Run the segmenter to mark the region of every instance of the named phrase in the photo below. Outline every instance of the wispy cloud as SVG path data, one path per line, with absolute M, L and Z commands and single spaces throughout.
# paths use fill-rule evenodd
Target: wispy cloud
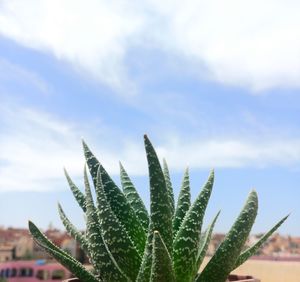
M 300 21 L 296 11 L 300 4 L 296 1 L 289 1 L 285 3 L 278 1 L 242 1 L 231 0 L 224 2 L 219 0 L 209 1 L 191 1 L 187 4 L 179 1 L 175 3 L 171 1 L 163 2 L 154 0 L 155 5 L 162 18 L 167 19 L 167 37 L 160 36 L 161 42 L 171 51 L 175 51 L 186 56 L 191 60 L 195 59 L 206 66 L 211 78 L 225 83 L 249 87 L 257 91 L 272 87 L 299 87 L 299 82 L 298 78 L 300 70 L 300 55 L 298 51 L 300 44 L 300 35 L 299 31 Z
M 178 1 L 165 1 L 149 0 L 142 3 L 129 1 L 95 1 L 67 0 L 61 1 L 55 0 L 31 1 L 7 0 L 1 2 L 0 11 L 0 33 L 28 47 L 54 54 L 58 58 L 69 62 L 79 69 L 117 88 L 130 84 L 135 79 L 129 76 L 127 66 L 124 61 L 128 50 L 134 46 L 151 48 L 152 47 L 186 59 L 186 63 L 192 62 L 198 66 L 199 77 L 203 78 L 205 69 L 205 78 L 212 79 L 223 83 L 245 87 L 258 91 L 274 87 L 299 87 L 300 63 L 300 22 L 297 12 L 300 7 L 298 2 L 293 0 L 289 1 L 242 1 L 232 0 L 224 2 L 219 0 L 209 1 L 190 1 L 186 3 Z
M 44 191 L 62 189 L 66 188 L 62 168 L 66 167 L 74 179 L 81 178 L 85 161 L 81 147 L 81 138 L 84 136 L 97 156 L 99 156 L 106 168 L 113 174 L 118 174 L 119 170 L 118 161 L 122 159 L 129 163 L 128 168 L 137 174 L 141 174 L 141 166 L 138 165 L 144 160 L 134 144 L 123 139 L 118 150 L 112 149 L 113 145 L 109 144 L 111 137 L 107 131 L 98 126 L 96 127 L 100 131 L 96 133 L 83 123 L 75 125 L 71 122 L 66 121 L 62 118 L 45 112 L 39 111 L 13 103 L 6 102 L 1 104 L 0 109 L 0 191 Z M 145 163 L 144 165 L 143 174 L 146 170 Z M 107 137 L 107 142 L 103 139 Z M 97 140 L 104 140 L 100 142 Z
M 182 166 L 188 164 L 193 168 L 232 167 L 238 168 L 241 167 L 252 167 L 261 168 L 271 166 L 300 166 L 300 140 L 296 139 L 274 140 L 270 139 L 256 140 L 239 140 L 230 138 L 226 138 L 221 140 L 202 140 L 185 143 L 178 139 L 172 138 L 170 142 L 159 147 L 158 152 L 169 160 L 170 165 L 175 169 L 182 169 Z M 186 164 L 182 162 L 187 162 Z
M 62 168 L 64 164 L 71 168 L 73 171 L 78 172 L 78 167 L 82 162 L 75 149 L 76 139 L 78 142 L 78 137 L 70 125 L 67 125 L 60 121 L 43 113 L 35 112 L 27 108 L 11 107 L 5 109 L 1 108 L 2 129 L 0 135 L 0 176 L 1 180 L 0 187 L 1 191 L 23 190 L 42 191 L 52 189 L 58 189 L 59 181 L 61 177 Z
M 6 88 L 2 86 L 8 84 L 23 86 L 29 85 L 37 90 L 40 94 L 44 94 L 49 93 L 49 86 L 47 82 L 37 73 L 30 70 L 26 69 L 21 66 L 11 62 L 5 59 L 0 57 L 0 74 L 1 88 Z
M 75 125 L 52 115 L 20 106 L 1 105 L 0 160 L 0 191 L 41 191 L 61 189 L 66 189 L 66 184 L 63 179 L 62 167 L 66 166 L 74 179 L 81 178 L 84 162 L 80 141 L 82 135 L 86 136 L 89 144 L 111 174 L 118 175 L 119 171 L 118 161 L 121 160 L 131 175 L 146 175 L 147 171 L 142 139 L 133 141 L 129 138 L 118 138 L 120 143 L 117 148 L 98 140 L 99 135 L 95 134 L 83 125 Z M 226 138 L 219 140 L 204 140 L 184 142 L 181 138 L 171 136 L 160 144 L 155 144 L 160 157 L 166 157 L 173 171 L 182 171 L 187 164 L 194 168 L 229 167 L 253 167 L 276 166 L 300 166 L 300 140 L 263 140 L 249 141 Z M 106 132 L 100 132 L 101 140 L 105 138 L 112 140 Z
M 0 7 L 0 19 L 1 33 L 28 47 L 54 54 L 57 58 L 65 60 L 70 63 L 83 72 L 89 72 L 89 74 L 117 88 L 124 84 L 128 83 L 125 65 L 123 63 L 124 53 L 129 43 L 130 38 L 138 31 L 142 20 L 137 13 L 132 14 L 131 9 L 131 4 L 119 1 L 116 2 L 91 0 L 88 5 L 83 1 L 41 1 L 31 0 L 25 4 L 23 1 L 3 1 Z

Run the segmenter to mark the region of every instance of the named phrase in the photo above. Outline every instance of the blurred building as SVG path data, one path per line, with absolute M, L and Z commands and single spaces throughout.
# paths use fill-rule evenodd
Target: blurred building
M 11 228 L 0 228 L 0 262 L 8 261 L 12 260 L 37 259 L 43 259 L 52 260 L 52 257 L 47 254 L 43 249 L 34 242 L 32 238 L 27 229 Z M 86 258 L 83 253 L 74 239 L 66 233 L 52 227 L 44 232 L 47 237 L 56 245 L 75 257 L 82 261 L 86 261 Z

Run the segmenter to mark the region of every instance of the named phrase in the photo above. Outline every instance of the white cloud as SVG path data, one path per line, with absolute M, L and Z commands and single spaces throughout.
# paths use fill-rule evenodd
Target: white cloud
M 27 108 L 2 104 L 0 108 L 1 125 L 0 140 L 0 191 L 43 191 L 61 189 L 68 189 L 61 169 L 66 166 L 71 176 L 81 185 L 84 160 L 81 148 L 80 139 L 83 134 L 93 150 L 111 175 L 119 175 L 118 161 L 121 160 L 130 175 L 147 175 L 146 159 L 143 147 L 142 138 L 133 141 L 129 138 L 117 138 L 119 144 L 111 144 L 107 141 L 112 139 L 110 133 L 100 127 L 98 136 L 83 124 L 75 125 L 46 113 L 34 111 Z M 182 139 L 171 136 L 161 144 L 156 144 L 158 155 L 166 158 L 173 172 L 182 172 L 185 166 L 189 165 L 192 169 L 219 167 L 231 167 L 300 166 L 300 140 L 296 139 L 272 140 L 237 140 L 226 138 L 219 140 L 194 140 L 184 143 Z
M 141 24 L 141 20 L 137 13 L 132 15 L 130 3 L 118 1 L 116 2 L 93 0 L 87 4 L 85 1 L 67 0 L 62 1 L 58 0 L 45 1 L 31 0 L 26 2 L 15 0 L 12 1 L 2 1 L 0 8 L 0 31 L 3 35 L 7 36 L 28 47 L 53 53 L 57 58 L 66 60 L 71 63 L 76 67 L 116 87 L 119 87 L 127 82 L 125 65 L 122 62 L 129 38 L 137 32 Z
M 188 164 L 192 168 L 205 168 L 228 167 L 236 168 L 241 167 L 253 167 L 260 168 L 270 166 L 299 166 L 300 160 L 300 139 L 271 140 L 273 139 L 265 140 L 237 140 L 228 138 L 220 140 L 206 140 L 192 141 L 186 144 L 174 137 L 171 141 L 157 149 L 161 156 L 165 156 L 170 166 L 177 170 L 182 170 L 183 166 Z
M 109 143 L 110 138 L 107 130 L 98 125 L 99 133 L 91 133 L 90 125 L 85 126 L 84 122 L 76 125 L 44 112 L 36 111 L 19 105 L 15 105 L 5 102 L 0 105 L 0 180 L 0 192 L 7 191 L 42 191 L 62 189 L 67 189 L 67 185 L 63 174 L 63 167 L 66 167 L 73 179 L 82 185 L 82 179 L 84 163 L 84 159 L 81 144 L 82 135 L 90 145 L 91 142 L 91 148 L 103 163 L 108 171 L 116 176 L 119 172 L 119 167 L 118 163 L 119 159 L 125 160 L 130 170 L 138 174 L 141 174 L 141 167 L 145 167 L 142 172 L 146 173 L 146 165 L 139 166 L 138 161 L 142 162 L 144 158 L 138 158 L 138 154 L 131 143 L 123 143 L 118 150 L 114 151 Z M 102 151 L 94 150 L 96 142 Z M 103 140 L 99 144 L 98 140 Z M 135 163 L 131 163 L 134 159 Z
M 300 3 L 294 0 L 283 1 L 246 1 L 230 0 L 225 2 L 220 0 L 206 1 L 166 1 L 150 0 L 142 2 L 93 0 L 88 2 L 79 0 L 30 0 L 25 2 L 20 0 L 3 0 L 0 7 L 0 33 L 13 39 L 26 46 L 55 54 L 55 56 L 71 63 L 76 67 L 117 88 L 130 84 L 125 62 L 126 51 L 136 43 L 154 46 L 177 56 L 185 57 L 189 61 L 199 64 L 199 77 L 203 77 L 203 67 L 209 78 L 224 83 L 246 87 L 256 91 L 274 87 L 300 87 L 300 21 L 298 14 Z
M 161 11 L 161 16 L 168 19 L 168 37 L 159 37 L 169 50 L 175 50 L 191 59 L 195 59 L 205 64 L 211 74 L 211 78 L 226 83 L 250 87 L 255 90 L 261 90 L 271 87 L 296 87 L 300 85 L 299 79 L 300 71 L 300 21 L 297 12 L 300 7 L 299 2 L 295 1 L 284 2 L 280 1 L 244 1 L 232 0 L 224 2 L 219 0 L 209 1 L 190 1 L 186 3 L 178 1 L 172 6 L 173 1 L 164 2 L 154 0 L 158 11 Z
M 47 83 L 39 74 L 24 68 L 7 60 L 0 57 L 0 72 L 1 88 L 6 82 L 10 82 L 16 85 L 29 85 L 32 87 L 36 88 L 40 94 L 45 94 L 49 92 L 49 86 Z
M 32 111 L 28 109 L 19 107 L 5 107 L 1 107 L 1 119 L 4 125 L 0 134 L 0 191 L 25 190 L 42 191 L 52 189 L 58 189 L 59 181 L 62 177 L 62 169 L 64 164 L 74 171 L 78 173 L 78 167 L 82 164 L 81 171 L 84 163 L 77 153 L 76 141 L 78 141 L 78 137 L 70 126 L 45 114 Z

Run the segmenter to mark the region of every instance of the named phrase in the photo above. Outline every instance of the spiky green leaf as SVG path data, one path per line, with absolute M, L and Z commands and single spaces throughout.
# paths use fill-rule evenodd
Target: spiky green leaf
M 141 262 L 141 258 L 133 243 L 128 235 L 126 231 L 113 212 L 106 198 L 103 186 L 101 179 L 100 170 L 99 166 L 98 179 L 96 188 L 97 202 L 97 211 L 102 232 L 103 238 L 107 246 L 115 260 L 124 273 L 132 280 L 135 281 L 138 273 Z
M 191 281 L 191 277 L 193 276 L 198 254 L 198 250 L 200 242 L 200 238 L 203 219 L 205 212 L 211 193 L 213 185 L 214 179 L 214 173 L 212 170 L 208 179 L 202 190 L 193 204 L 190 208 L 185 217 L 175 238 L 173 247 L 174 259 L 174 268 L 177 281 L 183 282 L 187 282 Z
M 144 141 L 148 164 L 150 184 L 150 222 L 147 237 L 147 242 L 140 269 L 136 282 L 148 282 L 151 274 L 153 242 L 153 232 L 158 231 L 167 248 L 170 255 L 172 258 L 172 215 L 172 208 L 166 184 L 165 176 L 161 167 L 156 153 L 150 141 L 146 135 L 144 135 Z
M 124 194 L 127 200 L 130 204 L 135 212 L 143 227 L 146 233 L 148 231 L 149 223 L 149 217 L 148 212 L 145 206 L 136 189 L 124 168 L 120 162 L 120 172 L 121 182 Z
M 86 270 L 84 266 L 75 259 L 72 257 L 67 253 L 60 249 L 56 246 L 44 236 L 40 230 L 30 221 L 29 222 L 29 229 L 36 243 L 52 256 L 59 262 L 63 265 L 72 273 L 82 281 L 97 282 L 101 281 L 102 280 L 96 278 L 93 274 Z
M 248 237 L 255 220 L 257 213 L 258 206 L 258 202 L 257 193 L 253 190 L 249 195 L 245 205 L 242 210 L 240 214 L 222 243 L 220 245 L 216 252 L 204 269 L 196 281 L 197 282 L 212 282 L 210 281 L 219 282 L 224 282 L 231 271 L 233 269 L 237 259 L 241 252 Z
M 151 273 L 152 259 L 152 253 L 153 235 L 153 231 L 152 233 L 153 228 L 150 220 L 148 235 L 147 233 L 147 241 L 140 268 L 136 281 L 137 282 L 149 282 L 150 277 Z
M 87 210 L 86 214 L 87 218 L 87 230 L 86 234 L 88 242 L 89 242 L 88 247 L 89 252 L 91 261 L 95 269 L 101 276 L 103 280 L 108 282 L 127 281 L 129 280 L 122 271 L 115 261 L 104 241 L 102 236 L 97 213 L 94 205 L 90 187 L 86 170 L 85 168 L 84 173 L 84 177 L 86 197 L 86 206 Z
M 150 217 L 151 223 L 153 230 L 149 230 L 153 233 L 156 229 L 159 232 L 172 258 L 172 245 L 173 241 L 172 230 L 172 207 L 169 198 L 168 190 L 166 186 L 165 178 L 157 155 L 150 141 L 146 135 L 144 135 L 144 141 L 147 157 L 149 174 L 150 184 Z
M 288 217 L 290 215 L 288 215 L 282 219 L 273 227 L 258 240 L 255 244 L 244 251 L 238 258 L 232 270 L 233 270 L 238 267 L 242 264 L 257 252 L 258 250 L 267 240 L 282 224 Z
M 176 235 L 185 216 L 191 205 L 190 183 L 189 180 L 189 172 L 188 168 L 186 168 L 183 179 L 179 195 L 175 212 L 173 220 L 173 237 L 175 238 Z
M 220 211 L 219 211 L 207 229 L 201 237 L 200 239 L 200 243 L 198 253 L 197 261 L 195 271 L 195 275 L 199 270 L 200 266 L 202 263 L 204 259 L 210 242 L 214 226 L 218 217 L 220 213 Z
M 58 209 L 60 218 L 67 231 L 70 235 L 72 237 L 78 242 L 83 250 L 88 254 L 88 242 L 86 239 L 85 235 L 81 232 L 77 230 L 77 229 L 70 221 L 67 217 L 62 208 L 60 204 L 58 202 Z
M 77 202 L 84 212 L 86 212 L 86 205 L 85 196 L 80 190 L 74 183 L 67 172 L 67 171 L 64 167 L 64 170 L 65 176 L 68 182 L 70 188 Z
M 175 276 L 171 258 L 169 253 L 158 231 L 154 231 L 153 238 L 153 242 L 152 263 L 150 281 L 153 282 L 163 282 L 161 281 L 170 282 L 175 282 Z
M 167 189 L 170 203 L 172 215 L 174 215 L 175 205 L 174 195 L 171 180 L 169 170 L 167 163 L 165 159 L 163 159 L 163 172 L 165 179 Z
M 96 188 L 97 182 L 97 176 L 98 170 L 100 170 L 100 174 L 106 197 L 114 214 L 123 225 L 134 244 L 138 251 L 141 256 L 144 251 L 146 240 L 146 234 L 142 225 L 138 218 L 133 209 L 122 192 L 114 182 L 103 167 L 96 158 L 85 143 L 83 142 L 84 153 L 86 158 L 87 163 Z

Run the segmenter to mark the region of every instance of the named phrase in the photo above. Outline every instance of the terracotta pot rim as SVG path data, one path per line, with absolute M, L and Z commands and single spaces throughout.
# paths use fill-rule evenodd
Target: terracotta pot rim
M 229 275 L 229 276 L 227 281 L 231 281 L 246 282 L 260 282 L 260 280 L 252 276 L 248 275 L 238 275 L 233 274 Z
M 229 275 L 229 279 L 226 281 L 230 281 L 245 282 L 259 282 L 261 281 L 257 279 L 252 276 L 248 275 L 237 275 L 231 274 L 233 275 Z M 79 282 L 81 281 L 77 278 L 71 278 L 69 279 L 61 281 L 63 282 Z

